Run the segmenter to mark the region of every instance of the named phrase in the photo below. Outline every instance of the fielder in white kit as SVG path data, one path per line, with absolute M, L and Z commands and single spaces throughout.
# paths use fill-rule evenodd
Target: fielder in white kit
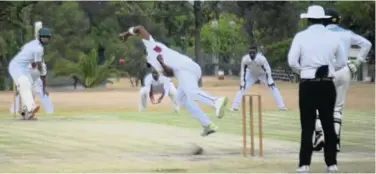
M 41 78 L 41 74 L 37 68 L 37 67 L 36 63 L 32 63 L 29 68 L 32 79 L 32 91 L 34 99 L 35 100 L 36 95 L 38 95 L 45 111 L 45 112 L 49 114 L 53 113 L 53 106 L 49 96 L 49 93 L 45 91 L 44 93 L 43 90 L 43 83 Z M 14 109 L 16 109 L 16 112 L 19 110 L 19 102 L 20 98 L 19 95 L 17 95 L 15 101 L 16 106 L 14 108 L 14 102 L 12 105 L 10 109 L 10 112 L 13 113 L 15 112 Z M 47 70 L 45 63 L 42 63 L 43 69 L 45 69 Z
M 152 104 L 160 104 L 164 97 L 169 96 L 171 100 L 173 109 L 175 112 L 179 112 L 179 108 L 177 98 L 177 92 L 175 87 L 170 78 L 164 76 L 159 74 L 155 69 L 154 71 L 146 76 L 144 80 L 144 85 L 145 86 L 140 89 L 140 104 L 139 109 L 140 111 L 144 111 L 146 109 L 148 96 L 150 99 Z M 156 100 L 155 101 L 154 94 L 161 94 L 161 96 Z
M 34 62 L 36 63 L 38 69 L 42 75 L 46 75 L 46 69 L 43 68 L 42 63 L 44 51 L 43 45 L 47 44 L 51 38 L 51 34 L 47 28 L 41 28 L 38 32 L 38 39 L 30 41 L 23 46 L 21 50 L 9 63 L 8 70 L 14 81 L 19 92 L 22 101 L 23 107 L 22 109 L 25 113 L 25 119 L 33 119 L 35 115 L 38 111 L 40 107 L 35 103 L 34 98 L 32 92 L 32 78 L 29 69 L 29 65 Z M 45 84 L 43 84 L 43 93 L 46 93 Z
M 234 99 L 232 106 L 231 111 L 237 111 L 241 102 L 243 96 L 248 89 L 258 80 L 259 80 L 263 83 L 268 86 L 274 97 L 278 107 L 281 110 L 288 110 L 285 106 L 281 95 L 278 89 L 275 84 L 273 79 L 271 75 L 271 69 L 269 64 L 267 60 L 261 52 L 257 52 L 257 47 L 252 47 L 247 55 L 243 56 L 241 64 L 241 70 L 240 74 L 241 82 L 240 89 L 237 93 Z
M 221 97 L 219 98 L 211 96 L 200 89 L 199 84 L 202 74 L 200 66 L 187 56 L 173 50 L 161 43 L 154 40 L 152 36 L 141 26 L 128 28 L 129 30 L 120 34 L 121 40 L 126 40 L 129 36 L 136 35 L 140 36 L 146 48 L 147 54 L 147 61 L 157 70 L 164 73 L 168 76 L 175 76 L 177 79 L 179 84 L 178 89 L 178 103 L 188 110 L 188 112 L 200 122 L 202 127 L 201 136 L 208 136 L 208 135 L 216 132 L 217 127 L 208 117 L 193 101 L 195 101 L 215 108 L 217 118 L 223 118 L 225 110 L 228 101 L 227 97 Z
M 337 151 L 340 152 L 340 137 L 342 121 L 342 114 L 343 108 L 346 98 L 352 75 L 357 71 L 357 67 L 363 62 L 364 62 L 372 46 L 371 42 L 359 35 L 349 30 L 344 29 L 338 25 L 340 20 L 340 16 L 335 10 L 331 9 L 326 9 L 326 15 L 331 16 L 325 23 L 327 29 L 337 34 L 340 39 L 342 43 L 341 44 L 346 53 L 345 58 L 348 62 L 347 66 L 340 67 L 339 69 L 336 69 L 334 81 L 336 88 L 337 93 L 335 106 L 334 111 L 334 121 L 335 131 L 337 135 Z M 314 138 L 313 151 L 320 151 L 324 146 L 324 136 L 321 121 L 317 118 Z M 348 53 L 350 50 L 352 45 L 356 45 L 360 47 L 360 50 L 357 56 L 355 61 L 348 61 L 349 56 Z

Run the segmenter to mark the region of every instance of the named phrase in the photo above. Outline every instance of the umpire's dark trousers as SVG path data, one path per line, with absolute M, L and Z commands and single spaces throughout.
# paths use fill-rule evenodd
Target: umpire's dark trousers
M 307 165 L 311 165 L 311 159 L 313 148 L 312 138 L 315 126 L 316 116 L 316 110 L 318 110 L 324 133 L 325 141 L 324 151 L 325 161 L 328 166 L 338 164 L 336 159 L 337 154 L 336 147 L 337 137 L 335 133 L 333 112 L 334 114 L 334 108 L 336 97 L 336 92 L 335 87 L 333 81 L 329 78 L 325 78 L 323 79 L 301 79 L 299 87 L 299 104 L 300 110 L 301 132 L 301 144 L 299 158 L 299 166 Z

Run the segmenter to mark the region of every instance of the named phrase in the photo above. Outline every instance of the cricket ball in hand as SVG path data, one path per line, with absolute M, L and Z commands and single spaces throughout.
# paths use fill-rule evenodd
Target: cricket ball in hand
M 122 57 L 120 60 L 119 58 L 119 63 L 122 64 L 126 63 L 125 62 L 125 61 Z

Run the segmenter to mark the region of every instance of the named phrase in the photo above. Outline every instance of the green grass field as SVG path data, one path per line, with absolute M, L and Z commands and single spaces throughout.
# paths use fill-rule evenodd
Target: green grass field
M 86 113 L 82 110 L 82 113 L 58 113 L 53 116 L 40 116 L 39 121 L 22 121 L 12 118 L 8 113 L 2 113 L 0 128 L 0 172 L 142 172 L 266 172 L 294 172 L 297 164 L 300 130 L 299 118 L 296 111 L 267 111 L 263 112 L 264 142 L 265 157 L 242 157 L 241 152 L 241 113 L 228 113 L 225 118 L 218 120 L 210 114 L 211 119 L 220 127 L 217 133 L 204 138 L 199 135 L 200 127 L 197 121 L 183 111 L 178 114 L 167 112 L 159 112 L 95 113 Z M 338 154 L 340 172 L 350 172 L 375 173 L 375 167 L 375 122 L 374 111 L 362 111 L 346 110 L 343 126 L 342 140 L 342 152 Z M 326 172 L 322 152 L 314 154 L 312 168 L 312 172 Z M 192 142 L 204 148 L 204 154 L 199 156 L 191 156 Z

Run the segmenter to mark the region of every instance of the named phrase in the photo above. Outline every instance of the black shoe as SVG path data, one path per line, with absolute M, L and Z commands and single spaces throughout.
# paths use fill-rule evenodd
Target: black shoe
M 26 119 L 25 116 L 25 112 L 23 112 L 22 111 L 21 116 L 24 121 Z

